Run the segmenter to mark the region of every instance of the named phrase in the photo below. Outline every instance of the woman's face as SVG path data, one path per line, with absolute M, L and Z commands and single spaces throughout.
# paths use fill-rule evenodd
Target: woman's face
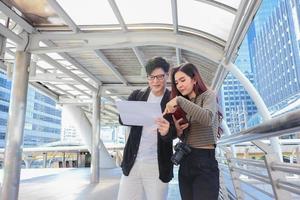
M 176 87 L 180 93 L 184 96 L 188 96 L 189 98 L 197 96 L 193 89 L 194 88 L 194 84 L 196 84 L 196 81 L 189 76 L 183 72 L 181 71 L 177 71 L 179 72 L 176 72 L 174 77 L 175 79 L 175 83 Z

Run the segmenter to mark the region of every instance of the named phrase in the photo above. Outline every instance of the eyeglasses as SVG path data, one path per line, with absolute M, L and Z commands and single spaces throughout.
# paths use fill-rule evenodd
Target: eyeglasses
M 154 81 L 155 77 L 157 80 L 164 80 L 165 74 L 161 74 L 157 75 L 153 76 L 155 75 L 148 75 L 147 78 L 149 81 Z

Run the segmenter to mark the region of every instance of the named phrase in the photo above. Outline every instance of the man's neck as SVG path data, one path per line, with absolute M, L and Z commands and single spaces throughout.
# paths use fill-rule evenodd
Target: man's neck
M 155 96 L 160 97 L 158 96 L 163 96 L 163 95 L 165 91 L 165 88 L 164 90 L 157 92 L 151 91 L 151 93 Z

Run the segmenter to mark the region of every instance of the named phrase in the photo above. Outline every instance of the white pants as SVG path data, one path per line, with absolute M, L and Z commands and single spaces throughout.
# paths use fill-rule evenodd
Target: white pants
M 159 173 L 157 161 L 156 163 L 147 163 L 143 161 L 136 161 L 130 172 L 131 173 L 127 176 L 122 175 L 120 183 L 118 196 L 118 200 L 141 200 L 145 199 L 150 200 L 166 200 L 168 193 L 168 183 L 162 182 L 159 178 Z

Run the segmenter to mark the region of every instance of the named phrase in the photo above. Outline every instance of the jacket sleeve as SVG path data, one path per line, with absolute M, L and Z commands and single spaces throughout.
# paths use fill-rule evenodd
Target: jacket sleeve
M 141 90 L 137 90 L 133 91 L 130 95 L 129 94 L 128 101 L 136 101 L 137 100 L 137 96 L 140 91 Z M 119 123 L 124 126 L 130 126 L 125 124 L 124 124 L 121 119 L 120 115 L 118 116 L 119 118 Z
M 213 118 L 214 120 L 214 115 L 216 112 L 217 106 L 216 97 L 213 91 L 207 91 L 207 92 L 203 97 L 202 106 L 197 104 L 198 103 L 191 102 L 190 100 L 183 98 L 185 97 L 179 96 L 177 98 L 177 104 L 187 113 L 192 117 L 192 119 L 200 123 L 204 126 L 212 126 Z

